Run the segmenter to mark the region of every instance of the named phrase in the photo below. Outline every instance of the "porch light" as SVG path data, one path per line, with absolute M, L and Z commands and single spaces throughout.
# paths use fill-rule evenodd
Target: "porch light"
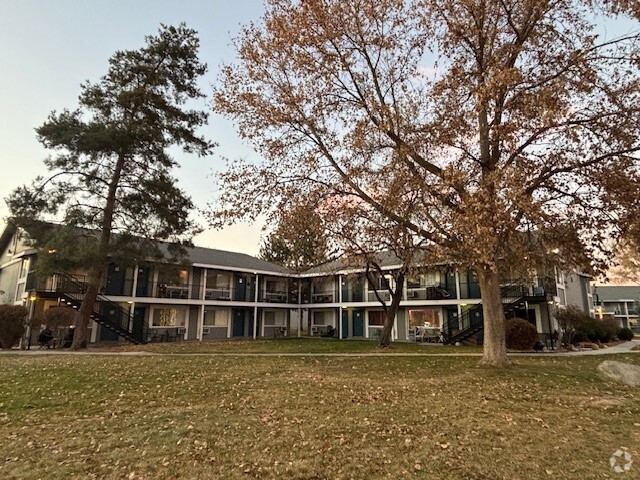
M 31 295 L 29 298 L 30 301 L 34 301 L 37 300 L 37 296 L 35 295 Z

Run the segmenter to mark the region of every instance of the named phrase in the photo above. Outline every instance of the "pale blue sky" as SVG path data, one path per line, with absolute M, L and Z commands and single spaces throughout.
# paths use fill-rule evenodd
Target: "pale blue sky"
M 242 25 L 258 20 L 263 10 L 262 0 L 181 0 L 0 0 L 0 172 L 0 198 L 4 198 L 17 186 L 30 182 L 36 175 L 46 173 L 41 161 L 48 153 L 35 139 L 34 129 L 43 123 L 50 111 L 76 107 L 80 83 L 85 80 L 96 81 L 106 72 L 108 58 L 117 50 L 138 48 L 144 45 L 144 36 L 156 32 L 160 23 L 176 24 L 182 21 L 199 32 L 201 46 L 200 59 L 209 65 L 209 72 L 202 82 L 202 88 L 209 96 L 220 64 L 234 60 L 234 51 L 230 44 Z M 224 167 L 221 157 L 235 158 L 253 155 L 252 150 L 238 139 L 232 124 L 218 117 L 212 116 L 204 135 L 220 144 L 211 157 L 204 159 L 182 155 L 176 155 L 182 166 L 176 173 L 182 188 L 189 192 L 198 206 L 204 207 L 212 196 L 211 170 Z M 258 226 L 241 225 L 221 232 L 206 232 L 195 239 L 197 245 L 257 254 L 260 230 Z M 5 218 L 9 210 L 0 201 L 0 218 Z
M 18 186 L 30 182 L 36 175 L 46 173 L 41 162 L 47 153 L 35 139 L 34 129 L 45 121 L 50 111 L 76 107 L 80 83 L 86 80 L 96 81 L 106 72 L 108 59 L 117 49 L 135 49 L 144 45 L 144 35 L 156 32 L 160 23 L 175 24 L 184 21 L 199 32 L 201 43 L 201 59 L 209 65 L 209 72 L 202 82 L 203 90 L 209 95 L 220 64 L 234 60 L 234 51 L 230 44 L 242 25 L 259 19 L 263 10 L 262 0 L 30 0 L 0 0 L 0 172 L 0 199 Z M 231 123 L 213 115 L 205 134 L 220 145 L 211 157 L 204 159 L 182 155 L 176 156 L 182 167 L 177 173 L 181 187 L 189 192 L 198 206 L 203 207 L 212 197 L 211 171 L 225 167 L 221 158 L 254 157 L 250 148 L 239 140 Z M 194 239 L 197 245 L 256 254 L 258 249 L 260 226 L 239 225 L 219 232 L 208 231 Z M 638 27 L 635 22 L 620 21 L 601 28 L 605 37 L 617 36 Z M 0 200 L 0 219 L 8 214 L 4 202 Z

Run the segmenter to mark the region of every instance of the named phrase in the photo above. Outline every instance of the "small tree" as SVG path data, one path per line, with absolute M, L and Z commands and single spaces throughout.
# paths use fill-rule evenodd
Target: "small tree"
M 564 308 L 557 311 L 555 317 L 561 331 L 561 341 L 563 345 L 568 346 L 573 344 L 573 340 L 576 333 L 591 317 L 578 307 L 574 305 L 569 305 Z
M 0 347 L 4 349 L 9 349 L 16 345 L 24 333 L 25 329 L 25 319 L 28 314 L 28 310 L 24 306 L 4 305 L 0 305 Z
M 178 244 L 188 240 L 198 228 L 188 216 L 193 205 L 189 197 L 177 187 L 171 171 L 177 164 L 167 151 L 176 145 L 186 151 L 204 155 L 214 146 L 195 132 L 206 123 L 207 113 L 187 108 L 188 101 L 204 97 L 196 83 L 207 67 L 198 60 L 199 41 L 195 31 L 182 24 L 176 27 L 162 25 L 157 36 L 146 36 L 146 46 L 138 50 L 118 51 L 110 58 L 108 73 L 95 84 L 87 82 L 82 85 L 78 109 L 52 113 L 47 121 L 36 130 L 40 143 L 58 154 L 44 161 L 51 173 L 47 179 L 37 178 L 32 187 L 22 187 L 13 192 L 7 202 L 18 225 L 25 226 L 38 246 L 52 252 L 60 265 L 76 264 L 88 273 L 88 287 L 80 307 L 72 349 L 86 348 L 89 323 L 99 289 L 110 261 L 121 256 L 139 261 L 162 254 L 156 242 L 168 241 Z M 61 219 L 68 228 L 50 229 L 32 221 L 45 218 Z M 178 248 L 169 253 L 179 254 Z
M 329 244 L 326 231 L 317 210 L 310 205 L 301 203 L 279 213 L 275 219 L 276 226 L 264 239 L 260 249 L 259 257 L 263 259 L 283 266 L 297 272 L 303 271 L 327 261 L 329 256 Z

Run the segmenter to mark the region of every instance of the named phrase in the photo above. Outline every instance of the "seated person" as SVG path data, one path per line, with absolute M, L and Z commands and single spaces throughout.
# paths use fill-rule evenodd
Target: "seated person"
M 40 346 L 50 348 L 50 343 L 53 338 L 53 334 L 51 330 L 50 330 L 48 326 L 45 326 L 45 327 L 41 332 L 38 337 L 38 342 Z
M 326 333 L 322 336 L 329 337 L 334 337 L 336 331 L 332 324 L 327 327 Z

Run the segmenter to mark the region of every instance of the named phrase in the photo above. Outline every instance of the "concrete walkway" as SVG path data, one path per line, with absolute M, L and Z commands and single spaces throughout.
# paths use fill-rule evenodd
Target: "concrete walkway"
M 53 349 L 49 350 L 35 349 L 31 350 L 0 350 L 0 355 L 25 355 L 30 356 L 53 355 L 91 355 L 114 356 L 202 356 L 255 357 L 445 357 L 449 356 L 462 357 L 481 357 L 482 353 L 459 352 L 441 353 L 391 352 L 354 353 L 296 353 L 286 352 L 280 353 L 274 352 L 264 353 L 240 352 L 234 353 L 230 352 L 192 353 L 160 353 L 141 351 L 115 352 L 109 352 L 89 349 L 84 351 L 72 351 L 65 349 Z M 552 357 L 606 355 L 631 353 L 640 355 L 640 350 L 632 350 L 640 344 L 640 340 L 633 340 L 609 348 L 594 350 L 586 350 L 574 352 L 554 352 L 520 353 L 510 353 L 509 356 L 518 357 L 524 356 L 543 357 Z
M 623 343 L 604 349 L 593 350 L 589 350 L 577 352 L 568 352 L 561 355 L 573 356 L 594 355 L 620 354 L 625 353 L 640 353 L 640 350 L 633 350 L 635 347 L 640 346 L 640 340 L 634 340 Z

